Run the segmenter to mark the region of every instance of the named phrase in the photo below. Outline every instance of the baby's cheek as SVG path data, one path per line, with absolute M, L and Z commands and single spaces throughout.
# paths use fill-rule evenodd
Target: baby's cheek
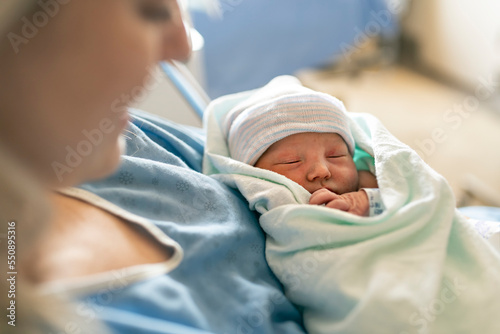
M 359 189 L 361 185 L 361 180 L 358 170 L 355 170 L 355 175 L 353 177 L 355 181 L 355 189 L 358 190 L 359 190 Z
M 352 175 L 352 180 L 349 186 L 350 186 L 350 191 L 357 191 L 359 188 L 359 179 L 357 173 L 356 173 Z
M 285 173 L 281 173 L 281 174 L 304 187 L 306 185 L 305 178 L 300 176 L 299 174 L 291 172 L 283 172 Z
M 308 188 L 308 183 L 304 175 L 304 172 L 296 171 L 297 170 L 292 171 L 286 170 L 278 170 L 280 171 L 275 171 L 278 173 L 297 183 L 308 190 L 310 192 L 311 192 Z
M 346 181 L 346 191 L 350 192 L 357 191 L 359 186 L 359 179 L 358 172 L 355 167 L 356 166 L 349 166 L 345 174 L 344 180 Z

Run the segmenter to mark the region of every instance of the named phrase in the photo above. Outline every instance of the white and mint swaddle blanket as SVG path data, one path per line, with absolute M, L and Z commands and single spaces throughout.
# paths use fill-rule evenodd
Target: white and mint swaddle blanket
M 255 90 L 218 98 L 210 105 L 205 115 L 207 138 L 204 160 L 204 172 L 232 187 L 237 188 L 248 200 L 250 207 L 261 214 L 260 223 L 266 234 L 266 256 L 270 267 L 284 286 L 287 297 L 302 311 L 307 331 L 311 333 L 393 333 L 397 334 L 420 333 L 500 333 L 500 254 L 487 244 L 455 208 L 455 199 L 451 189 L 443 177 L 427 166 L 414 151 L 391 135 L 376 118 L 367 114 L 349 113 L 350 127 L 357 146 L 374 157 L 377 179 L 386 209 L 383 214 L 373 217 L 361 217 L 320 206 L 307 205 L 310 194 L 302 187 L 285 177 L 270 171 L 258 169 L 229 158 L 228 149 L 220 123 L 224 115 L 235 106 L 251 97 Z

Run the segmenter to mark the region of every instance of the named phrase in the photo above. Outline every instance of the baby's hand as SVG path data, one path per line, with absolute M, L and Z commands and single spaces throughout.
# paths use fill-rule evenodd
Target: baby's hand
M 348 212 L 356 215 L 363 216 L 369 216 L 369 202 L 367 194 L 362 190 L 355 192 L 346 193 L 341 195 L 338 195 L 328 190 L 323 188 L 316 191 L 312 194 L 308 204 L 317 205 L 321 205 L 325 204 L 326 207 L 332 208 Z

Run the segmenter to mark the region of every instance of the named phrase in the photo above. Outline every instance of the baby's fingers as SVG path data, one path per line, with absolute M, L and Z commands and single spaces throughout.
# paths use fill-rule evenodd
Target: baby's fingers
M 335 199 L 337 200 L 330 201 L 330 202 L 326 204 L 326 207 L 343 211 L 347 211 L 350 209 L 351 205 L 346 201 L 342 199 Z
M 309 201 L 309 204 L 316 205 L 321 205 L 326 204 L 340 197 L 340 196 L 326 189 L 319 189 L 312 194 Z

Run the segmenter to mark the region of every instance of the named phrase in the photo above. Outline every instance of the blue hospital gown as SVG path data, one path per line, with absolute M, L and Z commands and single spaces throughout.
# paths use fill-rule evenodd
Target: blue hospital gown
M 119 169 L 110 177 L 102 181 L 85 184 L 81 187 L 133 213 L 148 219 L 181 245 L 184 251 L 184 258 L 180 265 L 170 273 L 136 283 L 114 291 L 82 297 L 80 301 L 116 333 L 201 333 L 210 332 L 223 334 L 304 333 L 300 312 L 285 298 L 281 286 L 267 265 L 264 254 L 264 235 L 255 216 L 239 193 L 202 174 L 201 169 L 204 141 L 201 130 L 177 125 L 139 111 L 132 111 L 133 119 L 129 128 L 127 152 Z

